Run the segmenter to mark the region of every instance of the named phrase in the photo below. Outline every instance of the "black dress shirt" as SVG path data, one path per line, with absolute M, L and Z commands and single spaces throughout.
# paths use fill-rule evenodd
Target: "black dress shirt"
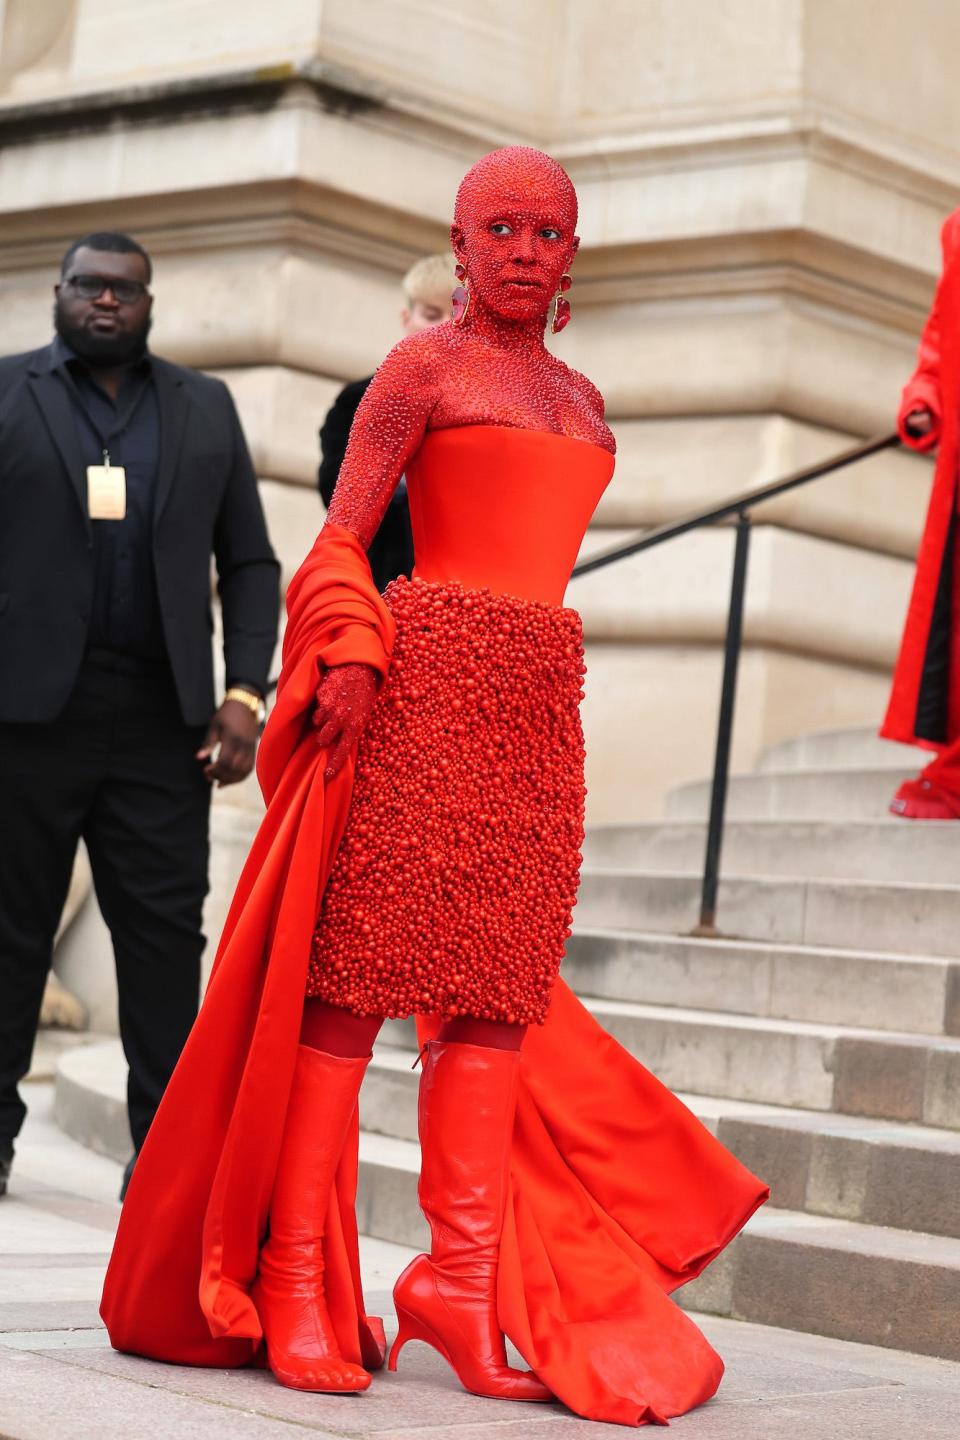
M 162 622 L 164 646 L 185 725 L 206 726 L 216 707 L 211 566 L 214 560 L 222 621 L 224 663 L 228 685 L 251 680 L 263 694 L 276 639 L 280 571 L 269 542 L 254 469 L 230 392 L 222 381 L 151 355 L 149 369 L 160 422 L 153 504 L 138 505 L 141 538 L 137 553 L 152 569 Z M 57 718 L 75 688 L 90 642 L 94 603 L 94 530 L 104 523 L 90 521 L 82 420 L 64 356 L 51 345 L 0 359 L 0 723 L 46 724 Z M 115 444 L 116 458 L 137 461 Z M 103 462 L 99 452 L 85 452 L 93 462 Z
M 71 395 L 76 422 L 76 439 L 81 467 L 102 465 L 104 450 L 108 450 L 111 466 L 122 466 L 126 474 L 126 513 L 122 520 L 92 520 L 94 581 L 88 645 L 140 660 L 162 662 L 167 658 L 153 555 L 152 535 L 159 460 L 160 432 L 159 408 L 149 355 L 123 373 L 116 402 L 99 383 L 82 360 L 58 336 L 54 342 L 54 365 Z

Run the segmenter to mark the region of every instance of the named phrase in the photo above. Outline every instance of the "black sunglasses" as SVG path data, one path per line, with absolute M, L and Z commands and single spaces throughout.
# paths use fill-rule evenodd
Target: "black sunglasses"
M 109 289 L 118 304 L 132 305 L 148 293 L 146 284 L 134 280 L 113 278 L 89 274 L 77 274 L 65 278 L 61 283 L 68 286 L 83 300 L 97 300 Z

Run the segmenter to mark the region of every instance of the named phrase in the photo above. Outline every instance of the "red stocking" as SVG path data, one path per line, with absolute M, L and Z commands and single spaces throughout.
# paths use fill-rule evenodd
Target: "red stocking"
M 344 1058 L 365 1058 L 370 1056 L 374 1041 L 383 1023 L 383 1017 L 379 1015 L 359 1016 L 317 998 L 308 998 L 304 1005 L 300 1037 L 300 1044 L 328 1054 Z
M 526 1025 L 482 1020 L 467 1016 L 458 1016 L 443 1023 L 437 1035 L 438 1040 L 445 1043 L 460 1043 L 505 1050 L 520 1050 L 526 1030 Z

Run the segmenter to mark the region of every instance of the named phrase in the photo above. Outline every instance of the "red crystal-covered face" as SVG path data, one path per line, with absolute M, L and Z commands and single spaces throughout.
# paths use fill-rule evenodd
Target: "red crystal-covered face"
M 533 320 L 545 315 L 580 242 L 575 233 L 577 214 L 576 194 L 568 176 L 556 162 L 542 152 L 524 147 L 509 147 L 488 154 L 467 173 L 458 192 L 451 238 L 457 258 L 466 268 L 470 291 L 487 309 L 509 321 Z

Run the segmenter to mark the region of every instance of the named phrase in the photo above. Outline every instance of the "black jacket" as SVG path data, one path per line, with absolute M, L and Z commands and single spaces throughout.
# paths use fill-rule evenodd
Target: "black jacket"
M 279 600 L 279 568 L 269 542 L 252 464 L 230 394 L 221 380 L 151 357 L 160 417 L 160 458 L 153 523 L 153 553 L 165 641 L 184 720 L 189 725 L 204 725 L 215 709 L 211 637 L 210 558 L 215 557 L 222 604 L 226 674 L 265 688 L 276 635 Z M 52 368 L 51 346 L 34 352 L 0 359 L 0 722 L 46 722 L 56 718 L 72 692 L 86 650 L 93 586 L 91 524 L 87 512 L 85 468 L 79 463 L 74 409 L 62 378 Z
M 382 592 L 390 581 L 401 575 L 410 576 L 415 562 L 409 508 L 405 485 L 401 484 L 389 505 L 382 522 L 368 549 L 368 559 L 377 589 Z M 345 453 L 353 420 L 362 398 L 373 377 L 350 383 L 341 390 L 329 412 L 320 431 L 321 460 L 318 477 L 320 492 L 325 505 L 329 507 Z

